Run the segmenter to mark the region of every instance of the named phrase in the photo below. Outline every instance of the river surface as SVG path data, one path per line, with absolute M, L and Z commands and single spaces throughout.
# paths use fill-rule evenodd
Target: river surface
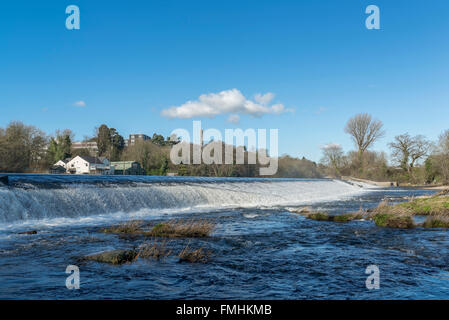
M 404 201 L 404 197 L 424 195 L 434 192 L 419 189 L 375 188 L 363 184 L 321 179 L 254 179 L 232 178 L 133 177 L 32 175 L 11 175 L 9 186 L 0 186 L 0 299 L 449 299 L 449 236 L 445 230 L 420 228 L 403 230 L 376 227 L 371 221 L 354 221 L 347 223 L 322 222 L 307 219 L 291 211 L 292 207 L 309 206 L 335 214 L 376 207 L 384 198 L 394 202 Z M 153 224 L 173 219 L 209 219 L 217 224 L 210 238 L 170 239 L 167 244 L 177 253 L 187 245 L 194 248 L 203 248 L 212 253 L 208 263 L 181 263 L 175 254 L 161 261 L 143 260 L 118 266 L 79 260 L 84 256 L 107 250 L 133 248 L 145 241 L 140 237 L 125 237 L 97 232 L 99 227 L 112 225 L 134 219 L 141 219 Z M 77 265 L 80 271 L 80 290 L 66 289 L 67 265 Z M 367 290 L 365 283 L 368 276 L 365 271 L 370 264 L 378 266 L 380 273 L 380 289 Z M 35 235 L 18 234 L 35 229 Z

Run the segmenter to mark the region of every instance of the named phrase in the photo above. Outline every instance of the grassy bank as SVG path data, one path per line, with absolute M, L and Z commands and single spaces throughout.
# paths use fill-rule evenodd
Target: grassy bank
M 393 228 L 408 229 L 417 227 L 432 228 L 449 228 L 449 191 L 446 189 L 436 195 L 410 199 L 409 201 L 397 204 L 391 204 L 385 201 L 381 202 L 377 208 L 365 211 L 361 210 L 351 213 L 345 213 L 338 215 L 330 215 L 325 212 L 315 212 L 307 208 L 300 208 L 289 210 L 310 219 L 318 221 L 341 222 L 348 222 L 356 220 L 370 220 L 374 222 L 376 226 Z M 424 223 L 415 223 L 414 216 L 428 216 Z

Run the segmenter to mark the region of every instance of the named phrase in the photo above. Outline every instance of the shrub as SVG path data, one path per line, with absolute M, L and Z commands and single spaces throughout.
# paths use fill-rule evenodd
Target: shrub
M 449 219 L 446 217 L 427 217 L 425 221 L 422 225 L 423 227 L 430 228 L 449 228 Z
M 209 253 L 205 252 L 203 248 L 195 249 L 191 249 L 188 244 L 179 254 L 178 256 L 180 260 L 179 261 L 181 262 L 186 261 L 184 262 L 197 263 L 204 263 L 208 262 L 209 258 Z
M 136 256 L 135 259 L 136 260 L 139 258 L 147 259 L 152 258 L 158 260 L 162 259 L 170 255 L 172 251 L 167 249 L 165 240 L 161 243 L 159 243 L 155 241 L 149 243 L 145 243 L 140 246 Z
M 150 231 L 145 234 L 149 236 L 160 237 L 206 237 L 210 235 L 216 225 L 206 220 L 200 220 L 196 221 L 192 220 L 193 221 L 170 221 L 165 223 L 161 223 L 154 226 L 151 231 Z
M 131 220 L 115 226 L 113 226 L 100 230 L 100 232 L 107 233 L 122 233 L 133 234 L 142 233 L 141 229 L 144 223 L 144 221 L 140 220 Z

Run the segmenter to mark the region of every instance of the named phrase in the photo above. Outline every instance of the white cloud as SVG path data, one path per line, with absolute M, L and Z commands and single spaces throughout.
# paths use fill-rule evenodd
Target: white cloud
M 236 114 L 231 114 L 228 118 L 228 122 L 232 123 L 237 124 L 240 122 L 240 116 Z
M 282 104 L 278 104 L 271 106 L 267 105 L 274 95 L 270 93 L 263 95 L 259 95 L 256 99 L 265 103 L 263 104 L 252 101 L 248 99 L 237 89 L 232 89 L 214 93 L 204 94 L 194 101 L 189 101 L 179 106 L 175 106 L 162 110 L 161 114 L 166 117 L 171 118 L 177 118 L 184 119 L 196 117 L 207 117 L 212 118 L 218 115 L 231 113 L 234 114 L 247 114 L 255 117 L 259 117 L 265 114 L 278 114 L 286 112 L 292 112 L 293 110 L 285 108 Z
M 79 101 L 77 101 L 73 103 L 73 106 L 80 107 L 86 107 L 86 105 L 85 101 L 81 100 Z
M 255 100 L 260 103 L 260 104 L 265 105 L 269 104 L 274 98 L 275 95 L 273 93 L 269 92 L 265 94 L 261 94 L 259 93 L 255 95 Z

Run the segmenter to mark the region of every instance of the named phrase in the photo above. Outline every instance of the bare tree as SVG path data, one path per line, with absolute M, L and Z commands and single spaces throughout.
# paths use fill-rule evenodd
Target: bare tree
M 400 135 L 395 137 L 395 141 L 388 144 L 392 150 L 392 156 L 400 163 L 401 167 L 406 171 L 411 172 L 417 161 L 428 155 L 433 145 L 421 135 L 419 135 L 412 137 L 407 133 Z
M 449 156 L 449 130 L 445 130 L 439 137 L 439 144 L 438 146 L 439 152 Z
M 361 168 L 362 166 L 363 153 L 376 141 L 381 138 L 385 135 L 385 131 L 383 129 L 383 124 L 381 121 L 373 119 L 371 115 L 364 113 L 358 114 L 348 120 L 345 128 L 345 132 L 349 134 L 352 138 L 354 142 L 358 149 L 358 155 Z
M 408 171 L 408 164 L 410 156 L 412 145 L 412 137 L 407 133 L 395 137 L 395 141 L 388 144 L 392 150 L 392 157 L 399 163 L 401 167 L 404 171 Z
M 413 137 L 413 143 L 410 155 L 410 168 L 413 168 L 417 161 L 428 155 L 431 151 L 433 146 L 431 142 L 427 140 L 424 136 L 420 135 Z
M 332 169 L 333 170 L 335 175 L 340 176 L 340 168 L 342 167 L 343 159 L 344 154 L 341 146 L 337 144 L 332 143 L 322 147 L 323 155 L 321 162 Z
M 435 164 L 437 167 L 440 173 L 442 179 L 444 183 L 449 183 L 449 130 L 447 130 L 441 134 L 439 138 L 438 147 L 436 151 L 436 159 Z

